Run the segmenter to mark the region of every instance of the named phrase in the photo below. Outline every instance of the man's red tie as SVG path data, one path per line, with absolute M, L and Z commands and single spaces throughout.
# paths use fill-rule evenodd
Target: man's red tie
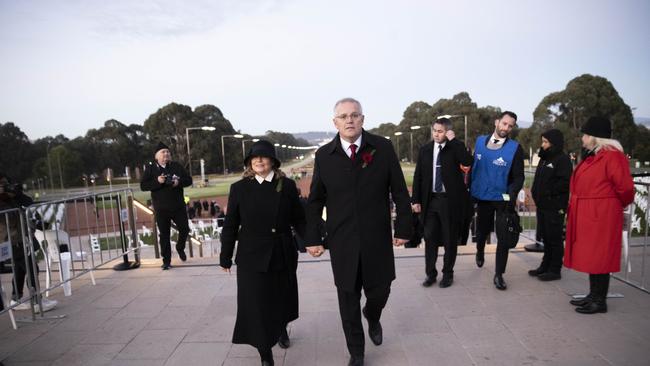
M 356 144 L 351 144 L 350 147 L 351 153 L 350 157 L 354 162 L 356 155 L 356 151 L 357 147 Z

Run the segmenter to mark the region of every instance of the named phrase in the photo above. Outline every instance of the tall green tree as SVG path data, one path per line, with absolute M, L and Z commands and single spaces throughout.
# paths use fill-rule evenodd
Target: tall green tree
M 542 129 L 557 128 L 566 130 L 565 139 L 568 151 L 578 152 L 581 146 L 579 129 L 592 116 L 602 116 L 610 119 L 613 124 L 613 138 L 620 141 L 627 153 L 634 155 L 637 140 L 636 136 L 637 128 L 633 120 L 631 109 L 622 99 L 610 81 L 603 77 L 585 74 L 572 79 L 563 90 L 551 93 L 542 99 L 534 112 L 534 124 Z
M 173 153 L 173 159 L 188 167 L 188 159 L 186 147 L 186 128 L 191 127 L 195 127 L 195 121 L 193 112 L 190 106 L 175 103 L 171 103 L 159 109 L 145 120 L 144 125 L 144 130 L 147 136 L 150 141 L 161 141 L 170 147 L 170 149 Z
M 17 182 L 21 182 L 30 177 L 33 163 L 33 155 L 34 149 L 26 134 L 17 126 L 11 122 L 0 123 L 0 171 L 4 172 Z

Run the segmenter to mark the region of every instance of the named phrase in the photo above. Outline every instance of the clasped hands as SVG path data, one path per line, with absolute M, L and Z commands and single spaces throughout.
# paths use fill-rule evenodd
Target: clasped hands
M 324 246 L 320 245 L 316 245 L 312 246 L 307 246 L 306 249 L 309 254 L 313 257 L 320 257 L 325 251 L 325 250 Z M 397 247 L 403 246 L 405 244 L 410 240 L 406 239 L 403 239 L 394 237 L 392 241 L 393 245 Z

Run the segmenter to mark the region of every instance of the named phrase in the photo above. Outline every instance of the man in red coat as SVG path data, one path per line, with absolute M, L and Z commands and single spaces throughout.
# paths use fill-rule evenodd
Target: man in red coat
M 611 123 L 608 119 L 592 116 L 582 128 L 583 160 L 576 168 L 571 178 L 566 238 L 566 246 L 564 262 L 565 266 L 581 272 L 589 273 L 590 291 L 588 296 L 581 300 L 572 300 L 571 304 L 578 306 L 576 312 L 589 314 L 607 311 L 606 298 L 609 285 L 609 274 L 620 270 L 622 234 L 623 224 L 623 209 L 634 200 L 634 185 L 630 174 L 629 163 L 619 142 L 611 138 Z

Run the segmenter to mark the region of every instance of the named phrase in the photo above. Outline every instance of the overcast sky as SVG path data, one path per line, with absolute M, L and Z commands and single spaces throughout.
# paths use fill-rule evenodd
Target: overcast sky
M 650 117 L 650 0 L 594 1 L 590 0 L 500 1 L 387 1 L 207 0 L 203 1 L 127 0 L 30 1 L 0 0 L 0 122 L 14 122 L 32 139 L 61 133 L 72 139 L 112 118 L 127 124 L 141 123 L 159 108 L 173 101 L 195 107 L 206 103 L 218 106 L 237 129 L 255 135 L 270 130 L 293 132 L 332 130 L 332 103 L 350 95 L 363 103 L 367 129 L 384 122 L 400 122 L 403 111 L 411 102 L 422 100 L 430 104 L 465 90 L 479 106 L 492 105 L 518 112 L 521 121 L 531 121 L 534 108 L 550 92 L 562 90 L 570 79 L 587 72 L 609 79 L 636 116 Z

